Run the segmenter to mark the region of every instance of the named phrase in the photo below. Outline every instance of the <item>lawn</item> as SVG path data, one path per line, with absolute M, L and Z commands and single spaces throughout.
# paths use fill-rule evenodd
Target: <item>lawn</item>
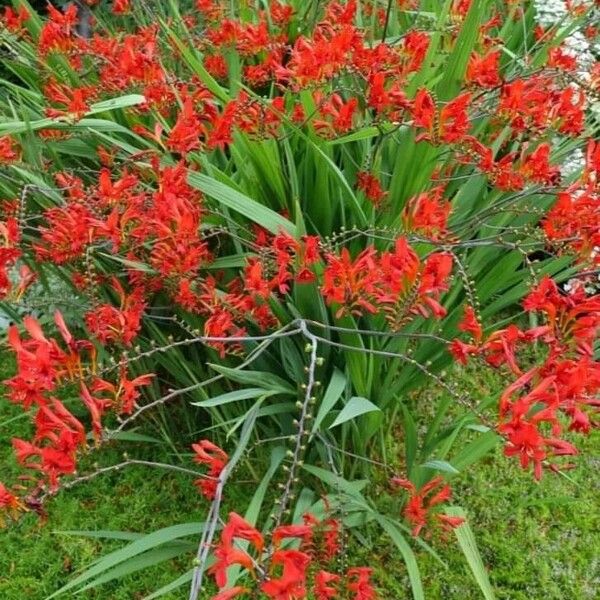
M 454 480 L 456 502 L 466 509 L 498 598 L 507 600 L 562 599 L 593 600 L 599 585 L 600 543 L 596 534 L 600 527 L 598 468 L 600 437 L 597 432 L 581 443 L 581 456 L 577 458 L 578 467 L 565 477 L 547 473 L 539 484 L 498 452 Z M 148 471 L 147 467 L 131 466 L 124 470 L 100 476 L 93 484 L 82 484 L 61 494 L 47 504 L 47 518 L 44 522 L 32 514 L 0 533 L 0 599 L 5 600 L 42 600 L 99 557 L 119 547 L 120 541 L 103 540 L 61 533 L 70 530 L 113 530 L 146 533 L 177 523 L 201 521 L 206 512 L 206 502 L 200 499 L 189 477 L 166 471 Z M 464 600 L 482 598 L 453 539 L 433 544 L 448 568 L 420 550 L 419 559 L 427 598 Z M 139 599 L 175 579 L 191 567 L 193 556 L 190 552 L 187 561 L 179 558 L 107 583 L 99 588 L 85 591 L 85 598 L 113 600 Z M 376 570 L 376 579 L 380 587 L 399 598 L 408 597 L 409 586 L 404 565 L 395 552 L 375 539 L 375 551 L 349 558 L 356 563 L 371 564 Z M 0 405 L 0 459 L 4 472 L 13 470 L 10 437 L 28 433 L 19 420 L 8 422 L 18 416 L 19 410 L 4 401 Z M 497 377 L 470 370 L 456 370 L 460 386 L 476 390 L 482 399 L 499 389 Z M 104 466 L 119 461 L 122 452 L 128 448 L 139 456 L 144 456 L 144 445 L 133 448 L 131 442 L 102 451 L 98 458 Z M 429 389 L 414 399 L 424 416 L 436 395 L 436 389 Z M 1 359 L 1 377 L 6 377 L 12 369 L 10 358 L 5 355 Z M 186 596 L 183 589 L 165 597 L 174 599 Z

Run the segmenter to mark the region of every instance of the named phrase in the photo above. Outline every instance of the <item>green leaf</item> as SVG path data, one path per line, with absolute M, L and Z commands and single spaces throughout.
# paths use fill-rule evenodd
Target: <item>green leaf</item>
M 78 590 L 77 594 L 112 580 L 124 577 L 130 574 L 150 567 L 181 555 L 187 552 L 192 552 L 196 549 L 197 544 L 190 542 L 180 542 L 176 544 L 167 544 L 151 550 L 124 562 L 95 579 Z
M 401 405 L 404 419 L 404 427 L 406 462 L 407 471 L 409 475 L 412 475 L 413 465 L 414 465 L 418 450 L 418 440 L 416 424 L 412 415 L 406 406 L 403 404 Z
M 308 464 L 304 464 L 303 469 L 320 479 L 335 491 L 341 491 L 352 497 L 367 506 L 367 503 L 360 491 L 368 485 L 369 481 L 367 480 L 349 481 L 335 474 L 328 470 Z
M 390 123 L 385 123 L 378 127 L 372 126 L 366 127 L 347 135 L 332 139 L 328 143 L 330 146 L 344 144 L 355 141 L 370 139 L 389 132 L 397 128 L 397 126 Z
M 313 434 L 319 431 L 321 424 L 341 396 L 347 384 L 347 380 L 345 374 L 336 368 L 333 373 L 328 386 L 324 394 L 316 417 L 313 424 L 312 432 Z
M 90 106 L 90 111 L 85 115 L 91 115 L 105 111 L 126 108 L 138 105 L 146 102 L 146 98 L 142 95 L 138 94 L 130 94 L 127 95 L 95 103 Z
M 488 431 L 469 444 L 458 454 L 454 458 L 452 462 L 457 469 L 462 470 L 469 465 L 475 462 L 484 456 L 493 449 L 494 449 L 502 438 L 493 431 Z
M 260 371 L 242 370 L 223 366 L 208 362 L 208 366 L 229 379 L 229 380 L 244 384 L 260 387 L 264 390 L 295 395 L 296 391 L 290 384 L 273 373 Z
M 165 22 L 161 20 L 161 24 L 168 33 L 170 37 L 177 47 L 183 58 L 191 69 L 197 74 L 204 85 L 217 97 L 223 102 L 227 103 L 230 99 L 227 93 L 208 72 L 205 68 L 197 53 L 196 49 L 192 47 L 188 47 Z
M 237 212 L 271 232 L 277 234 L 283 230 L 292 236 L 297 237 L 296 226 L 287 219 L 276 212 L 212 177 L 196 172 L 190 172 L 187 177 L 190 184 L 223 205 Z
M 117 255 L 104 253 L 105 252 L 97 252 L 98 256 L 102 256 L 104 258 L 115 261 L 125 266 L 130 269 L 137 271 L 151 274 L 155 274 L 156 272 L 153 268 L 146 264 L 141 262 L 135 261 L 130 260 Z
M 338 415 L 329 428 L 330 429 L 364 414 L 376 411 L 381 411 L 381 409 L 366 398 L 356 396 L 351 398 Z
M 454 48 L 444 69 L 444 76 L 437 89 L 440 98 L 444 100 L 449 100 L 460 91 L 471 53 L 479 35 L 480 26 L 483 22 L 490 0 L 478 0 L 477 2 L 473 2 L 463 23 L 457 39 Z
M 174 590 L 182 586 L 187 584 L 192 581 L 194 570 L 190 570 L 175 580 L 152 593 L 144 598 L 143 600 L 153 600 L 160 597 L 164 596 Z
M 133 431 L 118 431 L 110 436 L 111 440 L 127 441 L 134 442 L 142 442 L 158 444 L 162 443 L 162 440 L 144 434 L 140 434 Z
M 256 255 L 249 253 L 243 253 L 230 256 L 219 257 L 206 266 L 205 268 L 211 270 L 218 270 L 242 267 L 246 265 L 249 258 Z
M 145 534 L 121 531 L 99 530 L 88 531 L 86 530 L 57 530 L 52 533 L 59 535 L 105 539 L 109 539 L 129 541 L 133 541 L 144 537 Z
M 447 461 L 439 460 L 430 460 L 420 466 L 427 468 L 448 473 L 453 474 L 458 474 L 460 471 Z
M 204 527 L 204 523 L 185 523 L 161 529 L 136 540 L 130 544 L 105 556 L 84 572 L 48 597 L 48 600 L 75 588 L 115 567 L 126 560 L 179 538 L 198 534 Z
M 129 130 L 121 125 L 110 121 L 82 119 L 79 121 L 71 122 L 67 119 L 44 118 L 32 121 L 18 121 L 4 122 L 0 123 L 0 134 L 8 133 L 13 134 L 36 130 L 49 127 L 54 129 L 85 128 L 91 125 L 90 121 L 98 121 L 96 127 L 101 123 L 106 123 L 108 126 L 127 133 Z M 128 95 L 96 103 L 90 106 L 90 110 L 86 113 L 86 117 L 111 110 L 125 108 L 141 104 L 145 101 L 145 97 L 137 93 Z
M 421 578 L 415 554 L 397 526 L 393 521 L 378 513 L 373 513 L 375 519 L 392 540 L 401 553 L 406 566 L 410 581 L 414 600 L 425 600 Z
M 475 536 L 466 520 L 458 527 L 454 528 L 455 535 L 468 563 L 472 573 L 484 596 L 485 600 L 495 600 L 495 595 L 476 543 Z M 459 507 L 449 507 L 445 510 L 447 515 L 465 518 L 466 515 L 463 509 Z
M 222 394 L 213 398 L 198 402 L 192 402 L 191 405 L 207 408 L 208 407 L 213 407 L 243 400 L 252 399 L 260 397 L 267 397 L 279 393 L 278 391 L 267 391 L 263 388 L 247 388 Z

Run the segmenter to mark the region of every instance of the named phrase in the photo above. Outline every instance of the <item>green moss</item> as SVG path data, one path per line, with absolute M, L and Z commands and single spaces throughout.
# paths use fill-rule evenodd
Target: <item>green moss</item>
M 559 475 L 547 473 L 538 485 L 531 476 L 499 453 L 491 459 L 476 466 L 464 477 L 456 480 L 455 499 L 467 512 L 483 559 L 499 599 L 522 600 L 542 599 L 551 600 L 574 599 L 583 600 L 596 598 L 600 574 L 599 564 L 600 544 L 597 534 L 600 529 L 600 512 L 598 506 L 598 450 L 600 446 L 600 435 L 595 432 L 590 438 L 577 440 L 582 455 L 577 459 L 577 468 L 569 473 L 573 483 Z M 465 572 L 464 562 L 456 546 L 441 547 L 442 557 L 449 563 L 449 569 L 445 571 L 427 555 L 421 556 L 420 564 L 429 598 L 479 599 L 481 594 Z
M 509 600 L 572 600 L 596 599 L 600 581 L 600 540 L 597 534 L 600 529 L 599 481 L 600 432 L 595 431 L 588 437 L 578 435 L 569 437 L 581 453 L 573 461 L 577 468 L 566 472 L 567 477 L 546 471 L 538 484 L 530 471 L 522 471 L 517 460 L 504 457 L 500 447 L 495 453 L 467 470 L 453 480 L 454 502 L 466 510 L 482 556 L 498 598 Z M 465 561 L 457 545 L 452 541 L 434 545 L 449 566 L 446 571 L 429 555 L 420 551 L 419 558 L 427 599 L 481 599 L 481 593 L 468 573 Z M 456 385 L 480 401 L 497 397 L 506 383 L 498 373 L 473 367 L 451 373 Z M 436 390 L 428 390 L 418 400 L 424 422 L 430 417 Z M 424 398 L 433 402 L 422 403 Z

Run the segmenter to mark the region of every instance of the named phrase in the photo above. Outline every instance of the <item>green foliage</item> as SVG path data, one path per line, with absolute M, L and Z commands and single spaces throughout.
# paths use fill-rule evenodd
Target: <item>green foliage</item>
M 450 183 L 452 232 L 468 243 L 463 246 L 446 245 L 460 269 L 443 301 L 449 317 L 440 324 L 417 315 L 399 332 L 380 334 L 386 325 L 380 315 L 342 316 L 327 308 L 316 286 L 296 286 L 286 299 L 270 298 L 270 307 L 285 329 L 299 328 L 293 336 L 267 339 L 251 338 L 243 344 L 246 360 L 221 355 L 196 343 L 173 344 L 174 335 L 199 331 L 203 322 L 195 315 L 182 311 L 164 326 L 149 318 L 138 341 L 143 358 L 133 368 L 160 375 L 148 394 L 148 401 L 158 401 L 167 386 L 180 401 L 151 415 L 153 437 L 161 437 L 177 456 L 202 431 L 235 448 L 231 466 L 239 461 L 252 477 L 254 494 L 232 495 L 228 500 L 253 523 L 277 508 L 269 489 L 282 459 L 280 445 L 261 446 L 261 440 L 282 440 L 297 435 L 296 411 L 313 399 L 302 395 L 306 371 L 326 392 L 315 392 L 316 418 L 307 430 L 311 440 L 303 465 L 306 507 L 323 509 L 314 495 L 325 494 L 334 506 L 344 508 L 348 528 L 366 524 L 392 541 L 379 558 L 403 558 L 409 581 L 402 594 L 410 589 L 415 600 L 446 593 L 437 578 L 432 582 L 418 570 L 417 553 L 426 552 L 431 562 L 440 560 L 424 542 L 413 543 L 398 519 L 385 516 L 379 498 L 371 501 L 361 491 L 379 483 L 361 454 L 403 466 L 413 482 L 422 485 L 438 472 L 452 478 L 488 455 L 498 446 L 499 436 L 479 423 L 478 414 L 490 405 L 490 398 L 472 397 L 457 409 L 458 396 L 437 374 L 452 364 L 445 340 L 452 338 L 466 299 L 479 298 L 484 305 L 482 315 L 488 323 L 513 309 L 527 292 L 532 279 L 547 274 L 564 281 L 572 272 L 570 257 L 545 257 L 532 266 L 528 251 L 544 246 L 532 232 L 540 217 L 531 207 L 548 208 L 553 198 L 543 191 L 512 195 L 495 189 L 466 167 L 458 170 L 457 180 L 471 176 L 467 183 Z M 246 233 L 255 224 L 274 234 L 283 230 L 297 239 L 308 232 L 357 253 L 365 245 L 355 240 L 357 230 L 370 230 L 376 250 L 388 249 L 401 229 L 401 213 L 410 197 L 428 188 L 434 171 L 443 172 L 454 158 L 443 148 L 418 140 L 413 130 L 403 124 L 393 128 L 368 119 L 361 128 L 333 141 L 319 136 L 312 125 L 302 128 L 284 117 L 282 137 L 257 140 L 238 131 L 227 150 L 189 156 L 188 183 L 205 194 L 209 214 L 204 225 L 230 234 L 210 269 L 224 272 L 225 281 L 246 264 L 250 246 Z M 164 122 L 163 116 L 127 110 L 144 102 L 139 94 L 125 94 L 93 105 L 82 120 L 56 122 L 44 116 L 41 81 L 27 41 L 7 40 L 18 60 L 4 59 L 6 96 L 1 101 L 0 135 L 11 134 L 24 146 L 24 165 L 11 167 L 20 182 L 33 186 L 25 201 L 32 214 L 61 200 L 43 166 L 50 159 L 54 168 L 86 172 L 96 166 L 96 147 L 100 142 L 118 150 L 121 159 L 151 170 L 141 157 L 156 145 L 134 133 L 134 127 Z M 194 549 L 193 527 L 172 525 L 168 512 L 142 522 L 150 537 L 131 539 L 128 547 L 107 555 L 67 583 L 61 575 L 39 584 L 31 593 L 84 590 L 85 594 L 120 593 L 112 577 L 136 582 L 134 570 L 178 557 L 179 574 L 189 572 L 188 552 Z M 411 97 L 421 85 L 436 91 L 442 101 L 458 94 L 478 31 L 492 13 L 492 1 L 474 2 L 450 52 L 445 50 L 453 24 L 449 0 L 442 3 L 428 2 L 423 16 L 433 28 L 427 59 L 406 90 Z M 158 3 L 152 21 L 180 54 L 171 66 L 173 74 L 194 75 L 224 104 L 242 88 L 236 56 L 228 56 L 230 79 L 219 84 L 206 70 L 174 2 Z M 379 213 L 355 188 L 356 173 L 365 166 L 380 174 L 389 193 L 389 207 Z M 481 565 L 486 565 L 486 543 L 480 545 L 483 564 L 476 549 L 468 526 L 456 533 L 475 580 L 488 600 L 494 596 Z M 107 276 L 131 267 L 151 274 L 152 267 L 103 250 L 86 257 L 95 271 Z M 526 11 L 521 21 L 502 30 L 501 42 L 516 58 L 532 29 L 532 14 Z M 104 481 L 131 481 L 134 516 L 147 509 L 151 480 L 136 479 L 137 467 L 131 467 L 131 475 L 108 475 Z M 441 385 L 425 424 L 409 394 L 433 381 Z M 82 83 L 66 62 L 56 57 L 48 60 L 60 80 L 69 84 Z M 65 143 L 36 138 L 34 133 L 48 126 L 74 135 Z M 412 241 L 421 259 L 438 249 L 435 242 L 413 236 Z M 17 197 L 21 189 L 10 178 L 0 182 L 2 195 Z M 475 124 L 483 138 L 495 130 L 491 118 L 483 116 Z M 402 35 L 402 19 L 394 8 L 394 20 L 384 35 Z M 39 270 L 68 281 L 69 271 L 49 264 Z M 525 232 L 519 245 L 500 239 L 496 232 Z M 176 502 L 178 522 L 201 522 Z M 523 66 L 508 55 L 505 76 L 517 75 Z M 314 98 L 305 90 L 299 99 L 308 114 L 315 109 Z M 128 441 L 142 457 L 148 441 L 134 435 Z M 531 64 L 538 64 L 548 50 L 543 46 L 531 52 Z M 166 486 L 154 498 L 168 504 L 172 494 Z M 133 15 L 141 24 L 150 24 L 143 6 Z M 168 537 L 184 527 L 192 542 Z M 378 572 L 388 590 L 400 590 L 399 584 L 389 584 L 387 572 Z M 92 528 L 101 518 L 96 515 L 76 528 Z M 103 529 L 121 528 L 107 513 Z M 84 540 L 89 559 L 97 541 Z M 196 497 L 188 480 L 183 497 Z M 474 511 L 462 498 L 460 503 L 470 517 Z M 100 288 L 98 298 L 110 298 L 111 291 Z M 159 588 L 171 569 L 162 567 Z M 65 519 L 74 514 L 73 506 L 65 505 Z M 157 307 L 170 301 L 164 296 L 156 297 Z M 556 154 L 569 150 L 569 143 L 561 143 Z M 97 483 L 93 493 L 108 489 Z M 493 149 L 498 154 L 502 133 Z
M 547 475 L 538 486 L 516 466 L 508 463 L 499 452 L 467 471 L 465 476 L 455 480 L 455 498 L 465 511 L 498 600 L 530 600 L 534 598 L 594 600 L 597 581 L 594 564 L 600 551 L 596 534 L 600 524 L 595 478 L 596 458 L 600 450 L 600 437 L 597 433 L 583 444 L 581 464 L 569 476 L 575 483 L 559 476 Z M 204 501 L 189 502 L 196 495 L 189 477 L 170 472 L 156 473 L 150 478 L 146 467 L 132 466 L 119 473 L 107 474 L 60 495 L 48 505 L 48 521 L 42 525 L 33 514 L 12 528 L 0 531 L 0 597 L 7 600 L 19 600 L 25 593 L 30 600 L 42 600 L 70 580 L 86 566 L 146 534 L 176 522 L 204 520 L 207 510 Z M 414 548 L 427 600 L 481 600 L 482 596 L 454 544 L 440 544 L 440 555 L 447 567 L 419 545 Z M 99 600 L 131 600 L 173 582 L 191 567 L 194 550 L 156 566 L 85 591 L 84 597 Z M 356 563 L 365 562 L 376 568 L 375 580 L 392 597 L 404 597 L 409 590 L 408 575 L 390 544 L 374 529 L 367 550 L 354 549 L 348 560 Z M 26 435 L 25 426 L 4 425 L 20 413 L 6 402 L 0 404 L 0 463 L 13 469 L 13 457 L 6 444 L 10 435 Z M 471 370 L 454 372 L 458 384 L 484 397 L 496 393 L 500 385 L 498 378 Z M 421 419 L 428 420 L 428 408 L 437 391 L 431 387 L 414 398 Z M 244 504 L 242 488 L 231 488 L 229 494 L 240 492 L 227 500 L 232 507 Z M 10 357 L 0 353 L 0 376 L 5 377 L 11 372 Z M 105 450 L 100 458 L 108 464 L 119 461 L 117 449 Z M 177 588 L 162 598 L 178 600 L 183 592 Z M 87 530 L 66 535 L 56 531 Z M 390 449 L 398 440 L 389 439 Z

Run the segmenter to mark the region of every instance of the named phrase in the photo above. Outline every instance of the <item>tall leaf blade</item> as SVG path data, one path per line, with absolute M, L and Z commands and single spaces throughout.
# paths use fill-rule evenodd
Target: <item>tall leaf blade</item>
M 495 595 L 482 559 L 478 549 L 474 534 L 466 520 L 458 527 L 454 528 L 455 535 L 468 563 L 472 573 L 482 592 L 485 600 L 495 600 Z M 445 512 L 449 515 L 465 518 L 466 514 L 462 508 L 458 507 L 448 507 Z
M 244 216 L 269 231 L 276 234 L 284 231 L 294 237 L 297 235 L 296 226 L 286 218 L 238 191 L 211 177 L 200 173 L 190 172 L 188 178 L 190 185 L 216 200 L 221 204 Z

